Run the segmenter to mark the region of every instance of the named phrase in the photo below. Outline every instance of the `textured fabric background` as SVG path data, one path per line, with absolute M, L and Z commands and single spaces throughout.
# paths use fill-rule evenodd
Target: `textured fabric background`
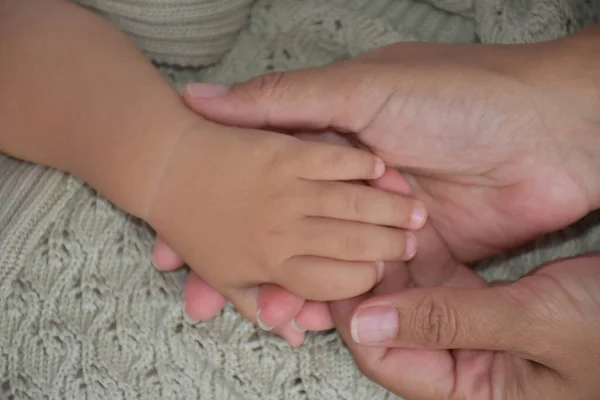
M 123 214 L 76 179 L 60 173 L 0 156 L 0 399 L 185 399 L 228 400 L 239 399 L 356 400 L 396 398 L 362 377 L 335 333 L 311 334 L 302 349 L 292 350 L 281 340 L 250 325 L 229 307 L 211 323 L 192 325 L 185 321 L 181 313 L 183 272 L 160 275 L 150 265 L 152 233 L 144 224 Z M 212 0 L 79 0 L 83 4 L 98 11 L 130 35 L 178 89 L 190 81 L 233 82 L 268 71 L 317 65 L 358 54 L 387 43 L 410 40 L 501 43 L 539 41 L 561 36 L 599 19 L 598 2 L 570 0 L 430 0 L 431 4 L 407 0 Z M 503 255 L 484 263 L 487 278 L 516 278 L 533 267 L 556 258 L 600 250 L 598 215 L 593 215 L 569 229 L 540 240 L 514 255 Z

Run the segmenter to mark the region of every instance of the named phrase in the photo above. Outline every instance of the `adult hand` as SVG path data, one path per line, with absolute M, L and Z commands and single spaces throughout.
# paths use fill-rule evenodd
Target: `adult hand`
M 431 264 L 419 284 L 441 282 L 453 274 L 455 261 L 470 262 L 566 226 L 598 206 L 598 182 L 593 177 L 598 169 L 593 153 L 598 147 L 598 103 L 593 88 L 599 78 L 589 75 L 599 61 L 592 56 L 598 29 L 592 28 L 568 39 L 540 44 L 507 46 L 469 46 L 405 43 L 385 47 L 355 59 L 324 67 L 264 76 L 236 86 L 231 90 L 212 86 L 191 86 L 186 93 L 186 101 L 193 109 L 216 121 L 246 126 L 272 126 L 278 128 L 322 129 L 327 127 L 356 134 L 360 140 L 391 164 L 411 172 L 409 177 L 416 195 L 426 203 L 433 232 L 447 247 L 453 262 Z
M 339 331 L 361 369 L 368 377 L 407 400 L 462 399 L 486 400 L 491 399 L 529 400 L 544 399 L 597 399 L 599 390 L 600 358 L 600 254 L 551 263 L 508 286 L 459 288 L 455 287 L 419 288 L 404 289 L 412 284 L 402 277 L 377 290 L 377 296 L 364 301 L 364 297 L 332 303 L 332 314 Z M 463 286 L 458 278 L 453 286 Z
M 381 48 L 358 58 L 322 67 L 267 75 L 234 86 L 220 95 L 214 97 L 215 88 L 192 84 L 184 94 L 188 105 L 204 116 L 220 123 L 250 127 L 271 127 L 277 129 L 330 129 L 351 133 L 390 165 L 408 172 L 415 195 L 426 203 L 430 221 L 448 244 L 455 256 L 463 262 L 473 261 L 569 225 L 599 205 L 600 185 L 596 177 L 600 164 L 596 155 L 600 145 L 597 90 L 600 86 L 600 78 L 594 69 L 600 60 L 590 54 L 600 28 L 585 31 L 566 39 L 536 44 L 502 46 L 480 45 L 449 45 L 426 43 L 400 43 Z

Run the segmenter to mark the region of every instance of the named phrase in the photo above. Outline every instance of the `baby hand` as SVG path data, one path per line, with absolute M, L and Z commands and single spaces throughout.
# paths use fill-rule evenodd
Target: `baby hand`
M 291 293 L 283 288 L 272 284 L 263 284 L 259 290 L 258 299 L 257 324 L 262 328 L 278 334 L 286 339 L 294 348 L 302 344 L 305 331 L 320 331 L 333 328 L 333 323 L 327 302 L 319 301 L 308 301 Z M 210 290 L 200 279 L 190 279 L 186 294 L 186 309 L 193 311 L 203 310 L 210 311 L 210 304 L 205 300 L 210 299 Z M 400 195 L 411 196 L 413 192 L 405 178 L 395 169 L 388 169 L 383 176 L 370 182 L 371 185 Z M 352 146 L 351 142 L 344 136 L 331 132 L 327 132 L 320 134 L 296 134 L 295 136 L 304 140 L 321 141 L 348 146 Z M 386 263 L 386 274 L 401 267 L 399 263 Z M 390 283 L 384 281 L 377 286 L 377 288 Z M 161 253 L 167 255 L 169 249 L 164 249 Z M 194 290 L 196 287 L 205 289 L 201 291 Z M 202 298 L 195 293 L 202 293 Z
M 367 152 L 321 143 L 305 142 L 289 136 L 267 132 L 227 128 L 200 120 L 199 126 L 183 134 L 170 156 L 151 202 L 147 219 L 158 232 L 206 282 L 230 299 L 245 317 L 255 321 L 256 297 L 249 289 L 263 283 L 273 282 L 304 298 L 315 300 L 330 300 L 350 297 L 369 290 L 381 276 L 381 261 L 411 258 L 417 249 L 413 234 L 396 228 L 416 229 L 424 223 L 424 206 L 417 201 L 367 187 L 339 181 L 374 179 L 381 175 L 385 168 L 379 159 Z

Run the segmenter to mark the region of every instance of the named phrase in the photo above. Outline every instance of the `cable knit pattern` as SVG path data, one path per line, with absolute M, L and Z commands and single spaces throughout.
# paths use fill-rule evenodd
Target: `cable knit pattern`
M 554 39 L 574 32 L 592 23 L 600 21 L 600 2 L 593 0 L 546 0 L 542 1 L 504 0 L 478 0 L 475 6 L 475 14 L 478 25 L 480 38 L 483 43 L 525 43 L 536 42 Z
M 77 399 L 336 400 L 393 399 L 397 398 L 361 376 L 335 332 L 310 334 L 304 347 L 293 351 L 280 339 L 249 324 L 229 307 L 212 322 L 194 325 L 186 322 L 181 312 L 183 272 L 160 274 L 151 267 L 150 256 L 153 234 L 144 223 L 120 212 L 83 183 L 67 175 L 0 156 L 0 366 L 0 399 Z M 79 0 L 106 16 L 135 40 L 154 62 L 171 64 L 159 68 L 178 89 L 190 81 L 236 82 L 264 72 L 323 64 L 396 41 L 417 40 L 502 43 L 544 40 L 571 32 L 597 19 L 599 6 L 595 2 L 571 1 L 431 0 L 431 4 L 406 0 L 258 0 L 249 14 L 249 0 Z M 486 278 L 515 278 L 546 261 L 600 249 L 600 216 L 596 214 L 557 234 L 542 239 L 514 254 L 499 256 L 480 265 Z

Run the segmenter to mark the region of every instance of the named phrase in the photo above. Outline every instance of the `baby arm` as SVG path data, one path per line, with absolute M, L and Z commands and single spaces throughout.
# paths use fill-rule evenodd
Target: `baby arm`
M 0 0 L 0 121 L 0 151 L 21 159 L 60 169 L 79 176 L 122 209 L 149 222 L 200 276 L 232 300 L 244 315 L 254 320 L 256 306 L 248 292 L 260 283 L 273 282 L 308 299 L 329 300 L 352 296 L 368 290 L 379 278 L 381 261 L 411 257 L 414 250 L 405 244 L 412 238 L 398 227 L 412 227 L 411 210 L 422 205 L 372 189 L 340 181 L 377 178 L 384 170 L 380 160 L 364 151 L 302 141 L 274 133 L 223 127 L 203 120 L 185 107 L 180 97 L 126 37 L 101 18 L 66 0 Z
M 169 149 L 177 139 L 179 133 L 199 118 L 183 106 L 179 96 L 127 38 L 98 16 L 69 1 L 57 0 L 0 0 L 0 118 L 2 125 L 0 132 L 0 151 L 18 158 L 63 170 L 81 177 L 124 210 L 143 218 L 153 184 Z

